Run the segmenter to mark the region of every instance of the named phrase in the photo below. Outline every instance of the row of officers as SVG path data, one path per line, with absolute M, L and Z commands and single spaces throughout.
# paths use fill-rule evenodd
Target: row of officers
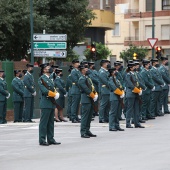
M 156 58 L 150 61 L 144 59 L 141 64 L 139 60 L 129 61 L 126 68 L 123 69 L 122 62 L 118 61 L 114 62 L 114 67 L 111 67 L 109 60 L 102 60 L 100 63 L 101 67 L 99 71 L 96 71 L 94 62 L 88 62 L 84 61 L 80 63 L 77 59 L 73 60 L 69 70 L 69 74 L 65 83 L 62 77 L 62 69 L 59 69 L 58 66 L 51 66 L 47 63 L 41 65 L 41 74 L 38 82 L 40 90 L 40 101 L 41 115 L 39 132 L 39 141 L 40 145 L 48 146 L 50 144 L 61 144 L 54 140 L 54 113 L 55 115 L 55 121 L 66 121 L 63 116 L 63 110 L 65 106 L 65 97 L 68 96 L 68 103 L 67 112 L 68 116 L 73 123 L 81 122 L 81 127 L 80 129 L 81 137 L 85 138 L 96 137 L 90 130 L 90 124 L 92 119 L 92 115 L 97 115 L 99 112 L 99 123 L 109 123 L 109 131 L 125 131 L 119 126 L 119 121 L 122 120 L 122 112 L 126 118 L 126 128 L 133 128 L 132 123 L 135 128 L 145 128 L 140 124 L 149 119 L 155 119 L 156 116 L 162 116 L 170 113 L 168 109 L 168 97 L 170 78 L 167 67 L 168 63 L 168 57 L 162 57 L 161 66 Z M 13 91 L 14 113 L 14 122 L 18 122 L 22 121 L 27 122 L 32 122 L 34 103 L 34 96 L 36 96 L 36 90 L 33 75 L 33 65 L 27 63 L 27 70 L 22 80 L 23 73 L 19 70 L 14 70 L 15 77 L 12 82 Z M 6 123 L 6 104 L 10 94 L 7 90 L 7 85 L 5 81 L 5 73 L 1 69 L 0 74 L 0 123 Z M 81 121 L 78 116 L 79 110 L 81 114 Z M 81 102 L 81 109 L 78 108 Z

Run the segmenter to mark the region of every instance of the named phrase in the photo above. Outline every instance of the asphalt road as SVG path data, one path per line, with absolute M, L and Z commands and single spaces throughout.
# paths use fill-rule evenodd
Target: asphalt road
M 39 146 L 38 141 L 38 122 L 33 124 L 26 124 L 22 123 L 18 124 L 10 123 L 6 125 L 0 125 L 0 170 L 170 170 L 170 115 L 165 115 L 164 117 L 160 117 L 155 120 L 151 120 L 144 124 L 147 128 L 141 129 L 136 128 L 132 129 L 127 129 L 123 132 L 109 132 L 107 124 L 98 124 L 98 116 L 94 122 L 93 120 L 91 130 L 93 133 L 98 135 L 97 138 L 84 139 L 80 138 L 80 132 L 79 124 L 65 123 L 55 123 L 55 139 L 63 144 L 56 146 L 46 146 L 48 147 Z M 121 122 L 121 127 L 125 128 L 124 122 Z

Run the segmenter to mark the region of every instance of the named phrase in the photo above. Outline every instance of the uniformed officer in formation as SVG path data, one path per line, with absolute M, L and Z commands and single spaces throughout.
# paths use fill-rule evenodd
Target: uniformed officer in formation
M 90 125 L 93 112 L 94 102 L 97 101 L 98 97 L 98 95 L 94 88 L 92 81 L 88 76 L 87 74 L 88 68 L 83 65 L 82 64 L 79 68 L 81 73 L 81 76 L 78 81 L 78 85 L 81 91 L 81 106 L 82 110 L 81 115 L 81 127 L 80 129 L 81 137 L 84 138 L 96 137 L 96 135 L 92 134 L 90 130 Z
M 57 111 L 59 112 L 55 113 L 55 118 L 60 121 L 66 122 L 68 121 L 64 119 L 63 114 L 63 110 L 65 107 L 65 97 L 67 96 L 67 92 L 65 86 L 66 86 L 64 80 L 62 78 L 63 74 L 62 73 L 62 69 L 57 68 L 55 72 L 56 72 L 56 76 L 57 75 L 55 80 L 54 81 L 55 88 L 56 88 L 60 95 L 60 96 L 56 101 L 56 102 L 60 107 L 61 109 Z
M 56 142 L 54 138 L 54 119 L 55 103 L 55 99 L 56 101 L 59 97 L 59 93 L 56 90 L 53 82 L 50 78 L 50 74 L 51 74 L 53 70 L 49 65 L 48 63 L 41 65 L 41 70 L 42 76 L 39 78 L 38 83 L 40 90 L 41 95 L 40 102 L 41 115 L 39 127 L 39 144 L 43 146 L 56 145 L 62 144 L 60 142 Z
M 4 71 L 2 70 L 0 70 L 0 124 L 5 124 L 7 123 L 6 118 L 7 104 L 7 100 L 10 96 L 10 94 L 7 89 L 7 84 L 5 80 L 5 76 L 6 76 Z
M 72 62 L 73 67 L 74 67 L 71 72 L 72 85 L 71 90 L 72 102 L 71 113 L 71 117 L 72 123 L 79 123 L 80 121 L 79 117 L 78 116 L 79 108 L 80 104 L 80 100 L 81 96 L 80 90 L 78 86 L 78 81 L 81 75 L 81 74 L 78 68 L 79 68 L 80 62 L 79 64 L 79 60 L 75 59 Z
M 15 76 L 13 80 L 12 80 L 13 96 L 14 113 L 14 123 L 18 122 L 22 122 L 23 114 L 24 98 L 24 84 L 22 80 L 21 81 L 22 75 L 22 74 L 21 70 L 14 70 L 14 76 Z
M 108 85 L 109 79 L 109 74 L 108 69 L 111 68 L 110 62 L 107 60 L 101 60 L 100 64 L 101 66 L 100 70 L 99 71 L 99 82 L 100 80 L 99 87 L 100 102 L 99 111 L 99 123 L 104 123 L 109 122 L 109 117 L 110 103 L 109 98 L 110 100 L 110 96 L 109 83 Z
M 33 72 L 33 66 L 34 65 L 30 64 L 25 65 L 27 66 L 27 70 L 26 75 L 25 73 L 23 80 L 25 89 L 24 87 L 24 104 L 25 102 L 24 107 L 24 122 L 33 122 L 32 120 L 33 116 L 34 106 L 34 97 L 36 96 L 36 92 L 34 78 L 32 74 Z

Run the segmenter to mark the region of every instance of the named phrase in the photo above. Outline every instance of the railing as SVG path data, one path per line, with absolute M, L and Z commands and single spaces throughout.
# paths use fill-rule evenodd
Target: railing
M 139 37 L 137 36 L 135 37 L 125 37 L 125 39 L 123 40 L 128 41 L 139 41 Z
M 139 13 L 139 9 L 126 9 L 125 12 L 125 14 L 138 13 Z

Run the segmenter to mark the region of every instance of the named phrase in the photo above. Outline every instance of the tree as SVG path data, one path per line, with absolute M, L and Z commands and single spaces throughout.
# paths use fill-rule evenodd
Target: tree
M 140 60 L 144 59 L 148 53 L 148 49 L 141 46 L 140 47 L 133 45 L 129 45 L 129 48 L 125 50 L 122 51 L 124 52 L 120 52 L 120 59 L 121 57 L 124 61 L 128 62 L 128 60 L 133 60 L 134 54 L 136 54 L 136 58 Z
M 107 59 L 111 54 L 111 52 L 108 47 L 107 48 L 104 44 L 100 43 L 95 43 L 96 47 L 96 60 Z M 89 48 L 85 50 L 84 53 L 85 56 L 87 60 L 93 60 L 91 53 L 91 48 L 90 50 Z
M 87 27 L 90 25 L 91 21 L 94 17 L 92 11 L 87 9 L 88 4 L 88 0 L 33 0 L 34 4 L 34 10 L 33 14 L 34 18 L 34 33 L 42 33 L 42 30 L 45 29 L 47 33 L 56 33 L 58 34 L 63 33 L 68 35 L 68 47 L 72 48 L 80 41 L 84 38 L 84 33 Z M 29 0 L 0 0 L 0 49 L 0 60 L 6 60 L 4 59 L 15 60 L 21 60 L 27 53 L 27 51 L 30 47 L 30 7 Z

